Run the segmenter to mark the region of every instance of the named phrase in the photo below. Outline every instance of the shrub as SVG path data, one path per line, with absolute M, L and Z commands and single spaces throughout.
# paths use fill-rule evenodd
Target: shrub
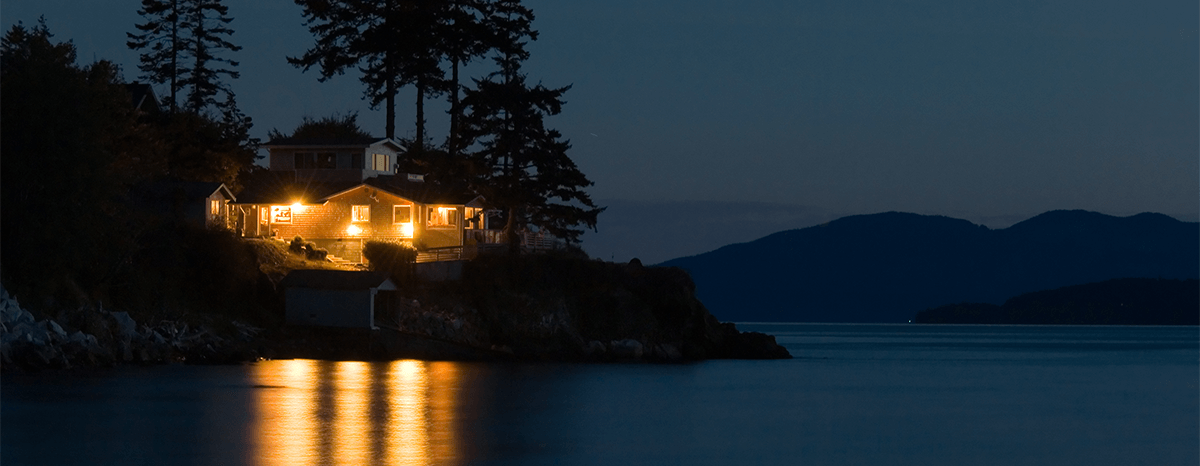
M 299 254 L 303 253 L 303 249 L 305 245 L 303 238 L 297 234 L 292 240 L 289 246 L 289 250 L 294 253 Z
M 316 247 L 315 243 L 309 242 L 303 246 L 303 251 L 306 259 L 317 261 L 325 260 L 328 254 L 328 251 L 324 249 Z
M 371 270 L 379 271 L 388 273 L 397 284 L 405 282 L 413 273 L 413 268 L 417 255 L 417 249 L 408 243 L 385 242 L 372 240 L 367 242 L 363 249 L 363 255 L 369 262 Z

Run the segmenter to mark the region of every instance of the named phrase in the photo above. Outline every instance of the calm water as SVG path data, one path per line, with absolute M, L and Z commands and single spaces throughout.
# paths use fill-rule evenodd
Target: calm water
M 0 386 L 0 464 L 347 464 L 681 464 L 894 465 L 898 464 L 1193 465 L 1200 463 L 1200 340 L 1197 328 L 742 324 L 740 328 L 773 333 L 798 359 L 783 361 L 714 361 L 684 365 L 490 364 L 402 361 L 388 363 L 280 361 L 229 367 L 166 366 L 4 378 Z

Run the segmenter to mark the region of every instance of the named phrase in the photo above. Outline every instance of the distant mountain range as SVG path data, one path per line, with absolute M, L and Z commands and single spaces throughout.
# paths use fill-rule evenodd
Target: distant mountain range
M 748 243 L 730 245 L 707 253 L 667 261 L 659 265 L 680 267 L 688 271 L 696 283 L 698 297 L 718 319 L 730 321 L 833 322 L 906 322 L 919 311 L 948 304 L 966 302 L 999 304 L 1020 294 L 1118 278 L 1150 278 L 1191 279 L 1200 276 L 1200 225 L 1149 212 L 1124 218 L 1077 210 L 1047 212 L 1004 229 L 993 230 L 959 219 L 894 212 L 846 217 L 813 227 L 779 232 Z

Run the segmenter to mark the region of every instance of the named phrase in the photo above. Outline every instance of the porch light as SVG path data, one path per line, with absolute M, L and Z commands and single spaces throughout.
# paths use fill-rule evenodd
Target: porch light
M 362 229 L 359 227 L 355 225 L 350 225 L 347 229 L 346 231 L 349 236 L 356 236 L 362 233 Z
M 400 225 L 400 236 L 405 237 L 412 237 L 414 232 L 413 223 L 404 223 Z
M 297 200 L 291 205 L 293 213 L 298 213 L 303 212 L 304 208 L 304 205 L 298 200 Z

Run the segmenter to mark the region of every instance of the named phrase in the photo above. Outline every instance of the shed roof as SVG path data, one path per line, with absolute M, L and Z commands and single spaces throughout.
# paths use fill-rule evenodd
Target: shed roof
M 384 272 L 361 271 L 323 270 L 303 269 L 290 271 L 280 283 L 283 288 L 300 288 L 334 290 L 366 290 L 370 289 L 389 290 L 397 289 Z

